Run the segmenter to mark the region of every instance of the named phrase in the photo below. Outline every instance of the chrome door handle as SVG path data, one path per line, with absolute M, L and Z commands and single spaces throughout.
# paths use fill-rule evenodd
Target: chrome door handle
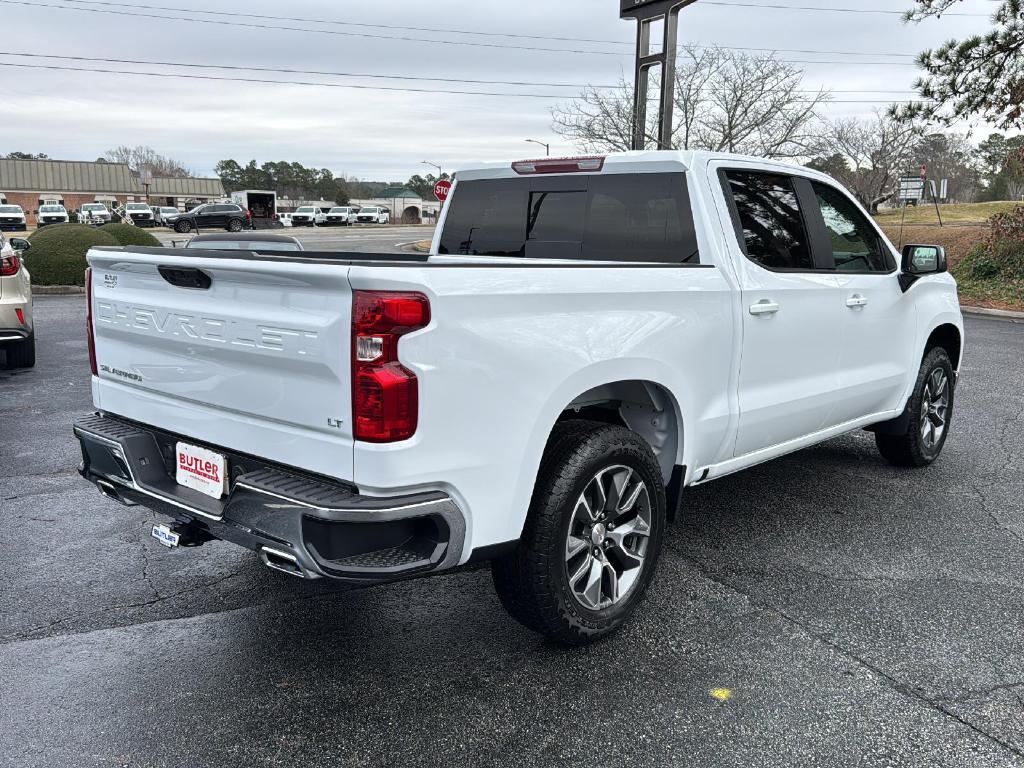
M 866 306 L 868 303 L 868 299 L 860 294 L 855 294 L 846 299 L 846 306 L 852 308 L 857 308 Z
M 775 302 L 765 299 L 763 299 L 750 306 L 749 311 L 751 315 L 761 315 L 774 314 L 778 312 L 780 308 L 779 304 Z

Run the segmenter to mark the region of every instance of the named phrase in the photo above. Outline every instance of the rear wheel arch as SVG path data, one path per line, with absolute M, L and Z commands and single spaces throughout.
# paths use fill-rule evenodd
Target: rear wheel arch
M 660 467 L 665 485 L 671 481 L 675 466 L 681 462 L 683 443 L 683 423 L 678 402 L 667 387 L 654 381 L 637 379 L 610 382 L 592 388 L 574 398 L 562 411 L 557 422 L 572 419 L 586 419 L 624 426 L 637 434 L 650 446 Z

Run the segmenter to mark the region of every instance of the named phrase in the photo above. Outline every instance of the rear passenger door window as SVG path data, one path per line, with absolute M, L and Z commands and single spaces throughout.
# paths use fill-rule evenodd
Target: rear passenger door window
M 826 248 L 830 248 L 837 271 L 854 272 L 889 272 L 896 266 L 877 232 L 866 218 L 847 196 L 832 186 L 812 181 L 812 186 L 823 218 L 827 240 Z
M 764 268 L 775 271 L 813 271 L 815 267 L 807 230 L 793 178 L 782 174 L 730 170 L 725 172 L 733 205 L 733 213 L 739 239 L 748 259 Z

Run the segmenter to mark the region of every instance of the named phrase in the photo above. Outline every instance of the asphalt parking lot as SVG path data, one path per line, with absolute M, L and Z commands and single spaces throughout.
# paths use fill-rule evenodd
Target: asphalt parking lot
M 90 409 L 83 297 L 37 297 L 39 364 L 32 372 L 0 372 L 0 762 L 12 766 L 418 766 L 523 764 L 533 766 L 1004 766 L 1024 764 L 1024 401 L 1024 325 L 969 317 L 967 351 L 950 440 L 939 463 L 924 471 L 895 470 L 881 461 L 867 432 L 847 436 L 687 493 L 684 517 L 671 526 L 655 585 L 636 620 L 620 635 L 587 650 L 561 650 L 513 622 L 498 605 L 486 568 L 370 590 L 341 592 L 324 583 L 304 583 L 268 570 L 250 553 L 220 542 L 192 550 L 166 550 L 149 537 L 150 513 L 109 504 L 74 472 L 80 458 L 69 424 Z

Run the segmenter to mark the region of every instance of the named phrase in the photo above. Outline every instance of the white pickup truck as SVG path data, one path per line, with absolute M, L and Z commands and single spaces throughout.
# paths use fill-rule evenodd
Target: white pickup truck
M 854 430 L 874 430 L 882 456 L 900 466 L 923 466 L 937 459 L 949 432 L 963 333 L 956 289 L 940 247 L 908 245 L 901 257 L 862 208 L 830 178 L 801 167 L 735 156 L 690 152 L 651 152 L 473 166 L 460 171 L 428 255 L 94 248 L 89 253 L 89 341 L 95 414 L 74 425 L 85 458 L 80 472 L 112 500 L 149 507 L 168 517 L 152 534 L 171 547 L 221 538 L 256 551 L 268 567 L 302 578 L 330 577 L 361 586 L 444 571 L 489 560 L 503 605 L 524 624 L 568 644 L 583 644 L 613 631 L 634 611 L 653 575 L 667 520 L 686 512 L 682 490 Z

